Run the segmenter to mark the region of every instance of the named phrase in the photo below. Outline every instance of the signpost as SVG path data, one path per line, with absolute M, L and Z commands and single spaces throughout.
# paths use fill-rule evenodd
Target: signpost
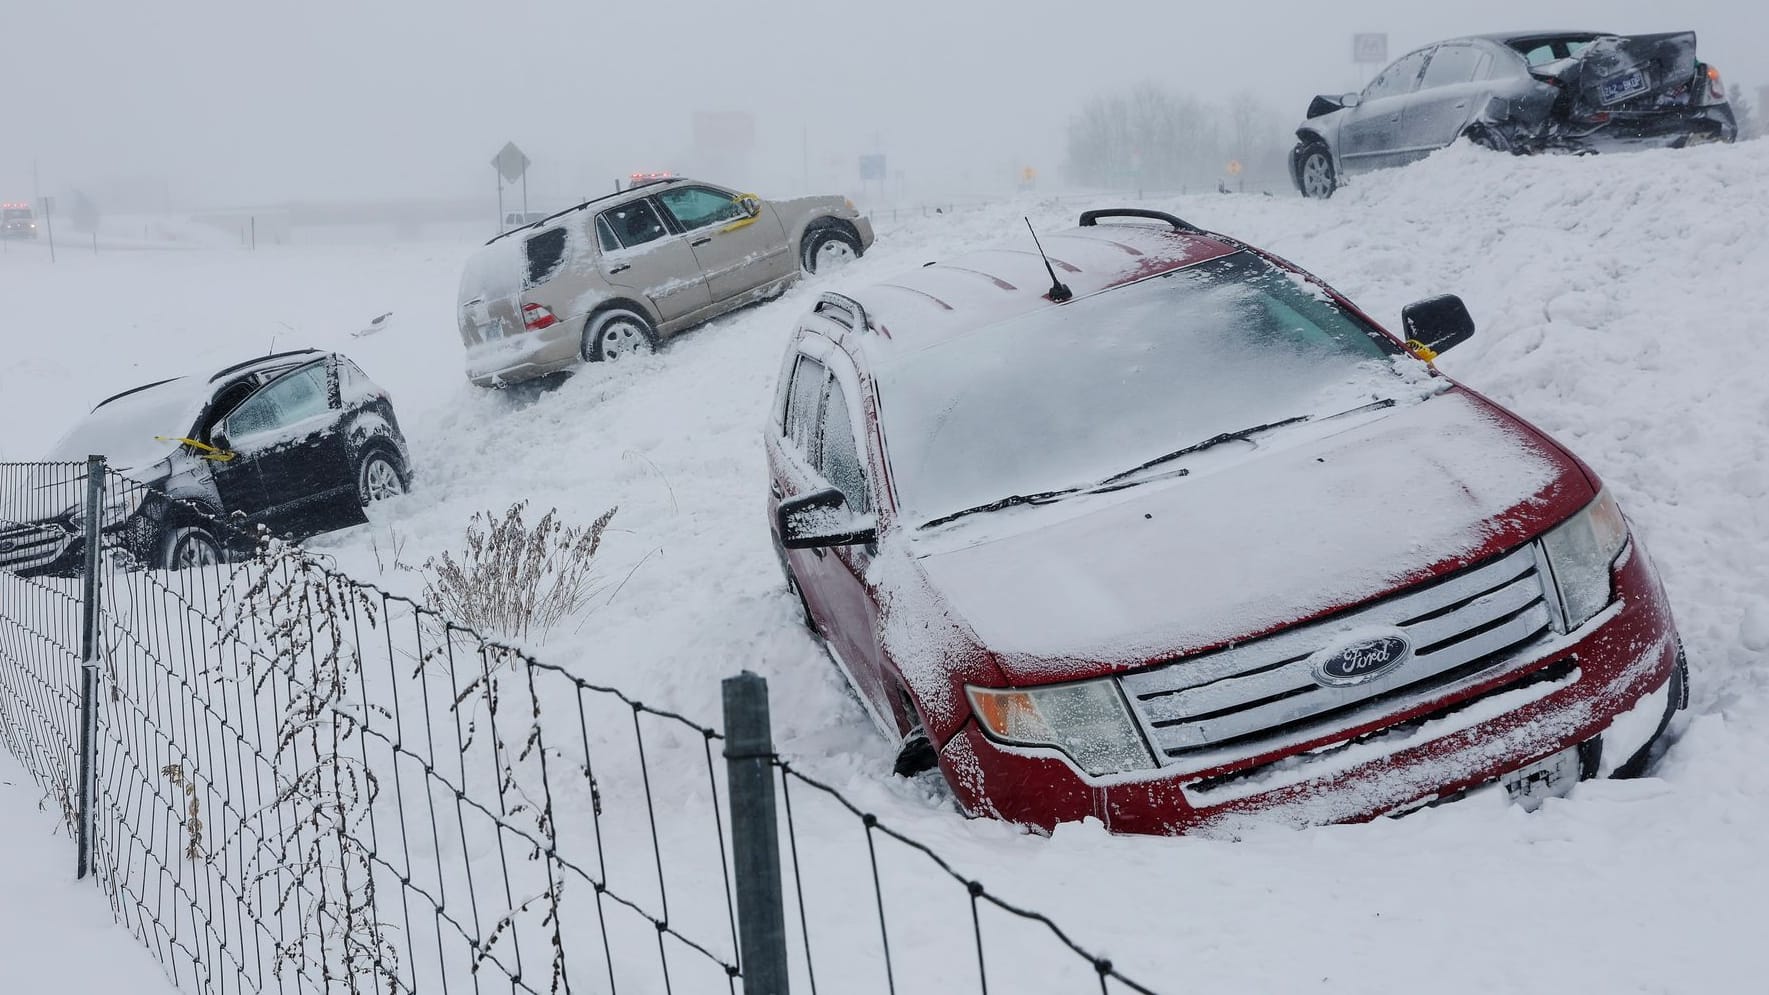
M 1352 44 L 1353 60 L 1360 68 L 1360 82 L 1363 78 L 1363 67 L 1371 65 L 1382 65 L 1388 62 L 1388 38 L 1386 33 L 1358 33 L 1353 35 Z
M 95 204 L 82 191 L 75 191 L 72 212 L 72 218 L 75 230 L 90 234 L 92 238 L 94 253 L 98 253 L 98 239 L 97 235 L 100 221 L 100 214 Z
M 526 172 L 532 161 L 512 141 L 507 143 L 490 162 L 498 174 L 498 230 L 500 234 L 506 229 L 503 206 L 503 191 L 505 183 L 514 184 L 520 179 L 522 186 L 523 213 L 526 218 L 528 206 L 527 195 Z
M 56 261 L 52 218 L 55 204 L 54 196 L 42 196 L 41 201 L 43 209 L 45 227 L 47 232 L 50 254 L 52 263 Z
M 1226 165 L 1226 172 L 1232 177 L 1240 177 L 1243 171 L 1243 164 L 1237 159 L 1231 159 Z M 1238 187 L 1243 193 L 1245 188 L 1244 183 L 1244 179 L 1240 179 L 1238 183 Z

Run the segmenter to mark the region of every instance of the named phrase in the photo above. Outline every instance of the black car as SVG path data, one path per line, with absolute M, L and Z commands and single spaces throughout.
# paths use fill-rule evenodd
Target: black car
M 1315 97 L 1290 160 L 1294 182 L 1305 197 L 1328 198 L 1347 175 L 1411 162 L 1465 137 L 1488 147 L 1522 153 L 1555 150 L 1586 152 L 1631 147 L 1665 147 L 1736 139 L 1737 126 L 1717 70 L 1697 60 L 1694 32 L 1624 36 L 1596 32 L 1537 32 L 1464 37 L 1426 46 L 1409 53 L 1382 71 L 1361 93 Z
M 102 401 L 57 444 L 49 460 L 59 463 L 82 461 L 90 454 L 104 455 L 115 474 L 106 483 L 102 529 L 144 566 L 170 568 L 213 563 L 251 549 L 261 526 L 276 536 L 297 539 L 363 522 L 365 505 L 404 492 L 410 481 L 408 451 L 387 394 L 346 357 L 316 349 L 270 355 L 232 366 L 206 377 L 182 377 L 138 387 Z M 38 479 L 0 497 L 0 568 L 24 574 L 77 573 L 82 556 L 84 478 L 46 465 Z

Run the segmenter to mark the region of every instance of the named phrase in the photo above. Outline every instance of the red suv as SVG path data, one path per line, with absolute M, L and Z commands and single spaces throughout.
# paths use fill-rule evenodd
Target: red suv
M 1395 814 L 1490 787 L 1531 806 L 1587 777 L 1637 774 L 1685 693 L 1686 669 L 1668 606 L 1648 556 L 1594 473 L 1547 435 L 1429 365 L 1436 353 L 1468 338 L 1474 326 L 1459 298 L 1435 297 L 1403 311 L 1406 339 L 1391 334 L 1318 279 L 1267 253 L 1155 211 L 1087 211 L 1075 229 L 930 265 L 848 297 L 825 293 L 792 335 L 768 432 L 774 541 L 813 626 L 883 730 L 901 743 L 899 773 L 940 766 L 965 810 L 1044 827 L 1092 816 L 1116 832 L 1235 834 L 1252 823 L 1317 824 Z

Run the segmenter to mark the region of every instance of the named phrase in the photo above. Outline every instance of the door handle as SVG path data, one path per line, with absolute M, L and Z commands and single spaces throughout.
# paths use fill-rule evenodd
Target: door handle
M 696 247 L 710 243 L 712 240 L 712 236 L 707 236 L 691 241 L 691 247 Z
M 623 264 L 625 263 L 609 268 L 609 274 L 611 275 L 618 274 L 627 270 L 630 269 L 630 264 Z

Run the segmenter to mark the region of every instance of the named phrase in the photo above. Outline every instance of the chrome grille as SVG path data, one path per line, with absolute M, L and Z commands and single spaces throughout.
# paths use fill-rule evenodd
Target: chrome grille
M 1495 667 L 1550 633 L 1553 611 L 1539 566 L 1535 542 L 1497 559 L 1353 611 L 1236 646 L 1120 677 L 1120 684 L 1163 763 L 1178 762 L 1194 751 L 1234 744 L 1257 748 L 1261 740 L 1330 723 L 1335 714 L 1378 698 L 1398 698 L 1397 709 L 1470 675 Z M 1412 656 L 1396 669 L 1364 684 L 1326 688 L 1316 682 L 1309 657 L 1353 630 L 1377 626 L 1400 629 L 1412 644 Z
M 72 543 L 73 535 L 56 525 L 20 525 L 8 523 L 0 526 L 0 569 L 15 571 L 34 568 L 51 562 L 60 556 Z

